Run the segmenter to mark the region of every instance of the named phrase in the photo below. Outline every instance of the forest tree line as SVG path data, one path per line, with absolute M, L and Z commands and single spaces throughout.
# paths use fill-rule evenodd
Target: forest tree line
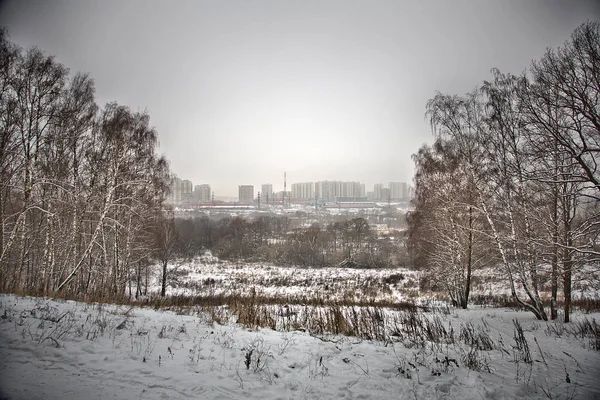
M 414 210 L 409 221 L 409 247 L 415 263 L 428 274 L 432 284 L 446 291 L 457 304 L 467 308 L 472 276 L 483 266 L 499 266 L 510 285 L 513 299 L 541 319 L 548 320 L 547 308 L 540 292 L 540 285 L 549 276 L 551 289 L 550 318 L 558 317 L 557 302 L 564 301 L 564 321 L 569 322 L 573 271 L 584 271 L 597 280 L 600 260 L 600 173 L 598 164 L 600 160 L 600 35 L 598 22 L 587 22 L 574 31 L 569 41 L 559 48 L 548 50 L 540 60 L 534 61 L 526 72 L 519 76 L 493 69 L 491 78 L 466 95 L 438 94 L 428 102 L 426 114 L 436 139 L 432 146 L 424 146 L 413 156 L 416 165 Z
M 101 108 L 96 104 L 94 83 L 91 77 L 82 73 L 71 75 L 66 67 L 37 48 L 24 50 L 9 41 L 6 29 L 0 30 L 0 290 L 13 292 L 84 297 L 120 297 L 132 281 L 147 277 L 150 260 L 159 237 L 158 233 L 168 222 L 162 207 L 171 181 L 167 160 L 157 154 L 157 131 L 150 126 L 148 113 L 133 112 L 126 106 L 110 103 Z

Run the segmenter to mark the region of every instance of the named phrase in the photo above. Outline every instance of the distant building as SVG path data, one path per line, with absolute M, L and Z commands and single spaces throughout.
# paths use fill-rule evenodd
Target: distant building
M 314 199 L 315 195 L 315 184 L 312 182 L 306 182 L 302 183 L 293 183 L 291 186 L 291 200 L 299 200 Z
M 403 182 L 402 181 L 401 190 L 401 198 L 402 200 L 406 200 L 410 199 L 411 195 L 410 191 L 410 187 L 407 183 Z
M 359 182 L 347 181 L 320 181 L 315 183 L 315 191 L 314 195 L 322 202 L 334 202 L 338 198 L 365 198 L 365 186 Z
M 182 180 L 181 185 L 181 202 L 184 203 L 194 202 L 193 193 L 193 186 L 192 181 L 188 180 Z
M 201 184 L 203 185 L 196 185 L 194 188 L 194 196 L 195 201 L 199 202 L 206 203 L 211 201 L 211 189 L 210 185 L 206 184 Z
M 171 181 L 169 199 L 168 197 L 168 202 L 173 205 L 180 205 L 182 201 L 182 180 L 176 177 L 173 177 Z
M 269 203 L 273 198 L 274 196 L 273 189 L 273 185 L 269 183 L 265 184 L 261 184 L 261 202 L 265 203 Z
M 391 182 L 389 183 L 390 199 L 393 200 L 400 200 L 402 197 L 402 183 L 400 182 Z
M 336 193 L 338 191 L 336 187 L 336 182 L 332 181 L 320 181 L 315 183 L 315 187 L 316 195 L 319 200 L 323 202 L 331 202 L 335 201 Z
M 193 186 L 192 181 L 188 180 L 183 180 L 182 183 L 182 194 L 191 194 L 193 191 Z
M 341 182 L 341 192 L 336 195 L 336 197 L 357 198 L 362 197 L 362 190 L 360 182 Z
M 381 183 L 379 183 L 374 185 L 374 200 L 377 201 L 383 201 L 383 193 L 384 185 Z
M 409 198 L 409 193 L 408 186 L 406 182 L 390 182 L 389 185 L 390 193 L 391 201 L 406 200 Z
M 388 202 L 391 200 L 390 189 L 388 188 L 383 188 L 381 192 L 381 195 L 382 197 L 380 201 L 384 202 Z
M 238 201 L 241 203 L 252 203 L 254 200 L 254 186 L 252 185 L 239 185 L 238 188 Z

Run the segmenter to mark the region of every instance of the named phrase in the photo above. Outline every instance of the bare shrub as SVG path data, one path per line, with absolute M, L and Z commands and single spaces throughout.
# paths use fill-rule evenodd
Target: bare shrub
M 584 320 L 573 322 L 568 328 L 569 333 L 576 337 L 589 340 L 589 348 L 600 352 L 600 327 L 597 323 L 595 319 L 590 320 L 586 317 Z
M 327 376 L 329 376 L 329 368 L 325 364 L 323 357 L 316 355 L 312 355 L 308 361 L 308 376 L 312 379 L 319 377 L 322 379 Z
M 564 335 L 570 335 L 576 338 L 584 340 L 588 339 L 588 344 L 589 348 L 600 352 L 600 326 L 593 317 L 591 321 L 587 317 L 582 320 L 576 321 L 566 324 L 559 320 L 557 320 L 547 323 L 544 331 L 546 335 L 560 337 Z
M 274 377 L 269 368 L 269 360 L 274 357 L 269 347 L 265 344 L 264 340 L 261 336 L 257 336 L 250 342 L 245 343 L 245 346 L 241 349 L 244 353 L 244 364 L 247 370 L 249 370 L 260 376 L 260 379 L 270 384 L 274 383 Z
M 461 361 L 463 365 L 472 370 L 479 371 L 484 371 L 492 374 L 492 370 L 490 366 L 490 360 L 489 355 L 485 353 L 477 347 L 467 347 L 466 349 L 461 347 Z
M 518 363 L 519 362 L 523 362 L 527 364 L 532 364 L 533 360 L 530 351 L 529 347 L 528 342 L 524 335 L 523 329 L 518 320 L 514 319 L 513 321 L 514 327 L 514 337 L 515 343 L 514 350 L 514 361 Z
M 485 324 L 482 326 L 478 325 L 476 329 L 471 321 L 465 324 L 461 324 L 459 338 L 462 342 L 473 348 L 477 350 L 487 351 L 492 350 L 494 346 L 493 341 L 489 335 L 489 328 L 487 328 Z

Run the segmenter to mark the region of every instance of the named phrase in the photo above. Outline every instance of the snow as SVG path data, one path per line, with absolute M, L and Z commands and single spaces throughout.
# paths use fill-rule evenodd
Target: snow
M 226 399 L 320 399 L 460 398 L 464 399 L 561 398 L 600 398 L 600 351 L 593 350 L 593 339 L 572 334 L 578 321 L 598 319 L 599 315 L 574 314 L 575 323 L 566 325 L 536 321 L 531 313 L 500 309 L 451 310 L 450 314 L 440 312 L 423 314 L 423 318 L 440 320 L 447 329 L 454 329 L 455 343 L 427 341 L 421 344 L 411 340 L 409 335 L 389 337 L 386 341 L 362 340 L 356 337 L 312 335 L 305 331 L 279 332 L 267 329 L 252 330 L 233 323 L 221 326 L 210 321 L 207 314 L 180 315 L 173 312 L 115 305 L 92 304 L 0 294 L 0 399 L 178 399 L 191 398 Z M 477 350 L 459 338 L 459 332 L 472 325 L 474 332 L 481 332 L 491 340 L 491 349 Z M 533 361 L 525 362 L 516 342 L 514 320 L 521 324 Z M 468 368 L 464 361 L 472 352 L 484 366 L 478 370 Z
M 376 269 L 332 267 L 324 268 L 314 268 L 287 266 L 284 267 L 261 263 L 239 263 L 222 261 L 207 251 L 204 255 L 197 257 L 190 262 L 184 261 L 169 265 L 168 284 L 166 290 L 167 295 L 186 295 L 193 296 L 202 295 L 229 294 L 239 292 L 248 293 L 253 289 L 257 294 L 269 296 L 294 296 L 308 298 L 321 298 L 330 300 L 377 301 L 391 301 L 406 300 L 417 294 L 419 276 L 417 272 L 406 268 L 388 268 Z M 150 293 L 161 293 L 161 277 L 158 272 L 149 286 Z
M 214 256 L 209 250 L 191 260 L 180 260 L 169 265 L 169 269 L 166 292 L 168 296 L 179 295 L 189 296 L 244 295 L 253 292 L 261 296 L 274 299 L 289 299 L 301 304 L 305 299 L 324 299 L 328 301 L 347 301 L 364 304 L 371 302 L 389 303 L 408 302 L 422 304 L 449 297 L 445 292 L 419 291 L 422 272 L 403 267 L 389 268 L 366 268 L 332 267 L 319 268 L 288 266 L 278 266 L 262 262 L 225 261 Z M 486 267 L 474 271 L 471 289 L 471 299 L 486 298 L 490 299 L 511 298 L 511 290 L 503 267 Z M 590 267 L 584 266 L 573 273 L 573 301 L 599 299 L 600 290 L 598 272 Z M 551 265 L 539 267 L 540 277 L 539 284 L 542 298 L 549 301 L 551 288 L 550 281 Z M 156 295 L 161 291 L 161 267 L 156 265 L 149 284 L 149 292 Z M 517 292 L 522 299 L 527 297 L 517 279 Z M 132 288 L 132 294 L 135 294 L 135 284 Z M 129 287 L 125 294 L 129 296 Z

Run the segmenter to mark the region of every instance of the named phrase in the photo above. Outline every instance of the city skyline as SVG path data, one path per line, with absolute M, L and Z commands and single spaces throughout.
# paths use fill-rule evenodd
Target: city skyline
M 286 197 L 296 200 L 312 200 L 316 197 L 320 200 L 334 201 L 336 197 L 345 198 L 368 198 L 369 200 L 380 201 L 398 200 L 410 198 L 412 191 L 412 185 L 407 182 L 399 181 L 381 182 L 371 185 L 372 191 L 367 190 L 368 186 L 360 181 L 322 180 L 318 181 L 296 182 L 287 182 Z M 176 204 L 190 202 L 211 202 L 215 200 L 224 200 L 244 202 L 249 202 L 251 197 L 255 202 L 260 194 L 261 202 L 267 201 L 264 193 L 268 193 L 268 199 L 281 198 L 284 188 L 283 182 L 280 187 L 271 183 L 253 184 L 241 183 L 236 186 L 236 195 L 212 192 L 212 184 L 204 182 L 200 183 L 174 176 L 169 199 L 169 203 Z M 339 196 L 334 196 L 335 192 L 339 192 Z
M 200 179 L 199 180 L 191 179 L 192 174 L 185 175 L 184 179 L 180 174 L 172 174 L 182 180 L 190 180 L 195 187 L 198 184 L 208 184 L 217 198 L 226 197 L 231 198 L 238 197 L 238 185 L 251 185 L 255 187 L 255 193 L 263 192 L 262 187 L 266 185 L 271 185 L 273 192 L 284 191 L 284 177 L 282 171 L 279 181 L 272 181 L 252 179 L 234 181 L 230 186 L 221 185 L 217 182 Z M 309 179 L 294 178 L 293 174 L 291 175 L 293 180 L 290 179 L 290 172 L 286 171 L 287 177 L 287 191 L 291 192 L 291 185 L 304 182 L 334 181 L 345 182 L 359 182 L 367 187 L 371 187 L 381 183 L 388 184 L 392 182 L 403 182 L 411 186 L 413 182 L 412 176 L 407 180 L 400 179 L 397 177 L 390 180 L 384 179 L 376 179 L 366 182 L 362 180 L 353 178 L 350 174 L 342 175 L 349 177 L 346 179 L 333 179 L 325 174 L 317 175 L 325 177 L 321 179 L 315 179 L 313 174 L 302 174 L 303 178 L 308 175 Z
M 506 73 L 520 74 L 549 47 L 558 48 L 583 21 L 599 16 L 597 1 L 490 0 L 474 1 L 406 1 L 348 2 L 339 0 L 291 2 L 252 1 L 218 2 L 133 0 L 100 2 L 85 0 L 22 1 L 8 0 L 0 2 L 0 25 L 6 27 L 11 40 L 25 49 L 35 45 L 75 72 L 89 73 L 94 80 L 98 105 L 115 101 L 137 111 L 148 110 L 151 124 L 159 133 L 160 153 L 167 155 L 172 171 L 195 182 L 211 182 L 213 191 L 235 197 L 238 184 L 282 183 L 282 171 L 287 171 L 290 183 L 331 179 L 363 182 L 369 185 L 397 180 L 411 182 L 414 168 L 411 157 L 422 144 L 435 141 L 424 115 L 426 102 L 438 92 L 463 94 L 472 91 L 475 83 L 490 78 L 490 69 L 495 67 Z

